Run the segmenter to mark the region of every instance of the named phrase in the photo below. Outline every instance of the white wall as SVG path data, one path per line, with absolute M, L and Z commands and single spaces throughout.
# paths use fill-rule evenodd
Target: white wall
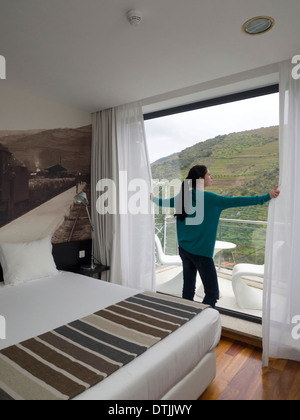
M 18 90 L 9 86 L 6 80 L 0 80 L 0 130 L 16 130 L 39 129 L 68 128 L 76 128 L 91 124 L 91 114 L 80 110 L 71 108 L 63 104 L 58 103 L 39 97 L 34 96 L 26 92 Z
M 201 101 L 221 97 L 227 95 L 267 86 L 275 84 L 279 82 L 279 63 L 274 63 L 274 64 L 236 74 L 185 88 L 144 99 L 142 102 L 144 113 L 148 113 L 163 110 L 174 107 L 194 103 Z

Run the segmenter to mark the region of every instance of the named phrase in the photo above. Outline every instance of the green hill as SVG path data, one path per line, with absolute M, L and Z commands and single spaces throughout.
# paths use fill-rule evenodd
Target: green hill
M 207 166 L 214 178 L 214 184 L 210 191 L 224 195 L 234 196 L 258 195 L 267 193 L 278 183 L 279 169 L 279 157 L 278 148 L 279 126 L 264 128 L 218 136 L 196 144 L 178 153 L 159 160 L 152 164 L 152 173 L 153 179 L 184 179 L 191 167 L 197 164 L 203 164 Z M 267 216 L 267 206 L 260 207 L 228 210 L 222 214 L 222 217 L 232 218 L 266 220 Z

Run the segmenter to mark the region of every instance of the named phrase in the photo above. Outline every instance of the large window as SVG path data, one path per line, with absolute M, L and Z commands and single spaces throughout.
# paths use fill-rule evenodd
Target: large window
M 154 192 L 165 197 L 176 194 L 180 184 L 172 181 L 185 178 L 190 168 L 196 164 L 203 164 L 207 166 L 214 178 L 214 183 L 210 191 L 223 195 L 238 196 L 258 195 L 268 193 L 278 183 L 279 167 L 278 148 L 279 126 L 279 101 L 278 86 L 271 86 L 266 88 L 250 91 L 145 115 L 145 124 L 152 171 Z M 261 308 L 239 308 L 232 287 L 232 270 L 235 265 L 241 263 L 264 265 L 265 241 L 267 222 L 268 205 L 251 207 L 230 209 L 222 212 L 217 239 L 222 242 L 231 242 L 236 248 L 221 251 L 215 257 L 222 296 L 217 306 L 240 314 L 244 313 L 261 319 Z M 165 254 L 174 255 L 178 254 L 175 221 L 172 215 L 161 212 L 156 216 L 156 232 Z M 180 266 L 162 266 L 158 260 L 157 269 L 158 290 L 181 295 Z M 258 300 L 262 295 L 263 278 L 251 276 L 243 279 L 258 295 Z M 201 302 L 201 291 L 199 286 L 198 298 Z

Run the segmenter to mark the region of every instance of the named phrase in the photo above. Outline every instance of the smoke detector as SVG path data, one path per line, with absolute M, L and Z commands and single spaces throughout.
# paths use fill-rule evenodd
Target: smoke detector
M 139 25 L 142 20 L 142 16 L 141 12 L 135 9 L 127 12 L 127 18 L 128 20 L 131 25 L 135 26 Z

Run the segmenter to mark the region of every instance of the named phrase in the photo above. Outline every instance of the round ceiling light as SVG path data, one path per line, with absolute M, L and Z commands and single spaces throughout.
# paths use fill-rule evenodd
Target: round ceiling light
M 246 34 L 251 35 L 257 35 L 262 34 L 268 31 L 274 26 L 275 22 L 273 18 L 265 16 L 260 16 L 251 19 L 246 22 L 243 26 L 243 30 Z

